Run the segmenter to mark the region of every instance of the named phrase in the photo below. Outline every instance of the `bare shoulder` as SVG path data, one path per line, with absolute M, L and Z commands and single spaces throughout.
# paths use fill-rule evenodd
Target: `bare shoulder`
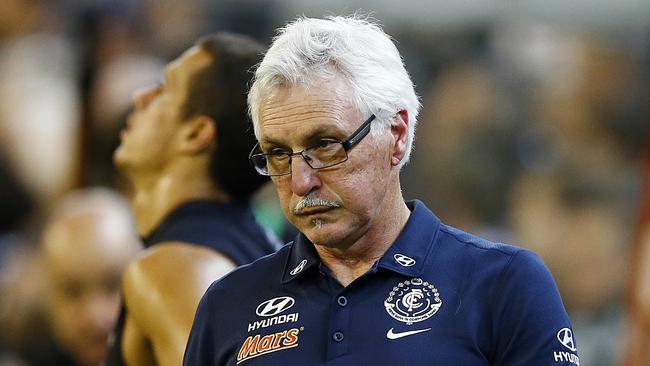
M 145 251 L 132 262 L 124 273 L 123 280 L 125 302 L 130 314 L 146 328 L 148 323 L 151 327 L 163 326 L 159 320 L 166 318 L 178 325 L 185 324 L 190 327 L 195 310 L 201 297 L 210 284 L 229 272 L 236 267 L 235 263 L 229 258 L 219 252 L 203 247 L 180 242 L 168 242 L 159 244 Z
M 235 263 L 229 258 L 221 253 L 205 247 L 179 242 L 165 242 L 157 245 L 144 251 L 130 264 L 125 273 L 125 286 L 129 283 L 133 285 L 173 285 L 179 282 L 185 284 L 189 281 L 200 281 L 206 276 L 210 282 L 227 273 L 236 267 Z

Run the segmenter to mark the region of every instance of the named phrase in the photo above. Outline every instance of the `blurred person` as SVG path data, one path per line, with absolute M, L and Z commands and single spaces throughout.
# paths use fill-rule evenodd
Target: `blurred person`
M 43 330 L 48 328 L 44 313 L 43 296 L 45 289 L 45 277 L 38 251 L 27 238 L 21 235 L 12 235 L 1 240 L 5 246 L 3 258 L 0 258 L 0 310 L 0 365 L 5 366 L 2 362 L 8 359 L 16 362 L 25 363 L 31 366 L 41 366 L 52 365 L 51 359 L 43 363 L 43 353 L 51 354 L 53 341 L 49 332 Z
M 96 366 L 105 360 L 109 335 L 115 324 L 120 310 L 120 288 L 121 274 L 137 252 L 141 249 L 128 203 L 122 196 L 107 189 L 94 188 L 67 194 L 56 208 L 46 224 L 42 241 L 43 266 L 49 282 L 46 292 L 48 319 L 55 341 L 71 359 L 69 363 L 50 359 L 48 365 L 61 365 Z
M 517 157 L 528 170 L 550 170 L 558 168 L 567 163 L 595 170 L 607 171 L 635 176 L 638 159 L 648 109 L 645 90 L 647 83 L 647 72 L 643 71 L 643 60 L 636 53 L 642 54 L 629 45 L 634 44 L 634 36 L 614 37 L 609 41 L 607 33 L 586 32 L 576 27 L 545 23 L 520 24 L 495 31 L 497 57 L 502 57 L 500 64 L 506 69 L 501 72 L 518 81 L 516 88 L 523 97 L 520 103 L 527 106 L 528 121 L 522 125 L 518 143 Z
M 560 260 L 555 258 L 561 254 L 563 231 L 559 229 L 563 226 L 564 211 L 560 199 L 560 184 L 557 178 L 549 174 L 543 174 L 531 172 L 524 172 L 518 176 L 511 189 L 507 211 L 509 226 L 515 241 L 525 243 L 526 247 L 540 255 L 553 271 L 555 265 Z
M 409 159 L 420 103 L 396 46 L 380 27 L 360 17 L 300 18 L 282 28 L 257 69 L 249 97 L 249 108 L 258 140 L 249 158 L 259 174 L 272 177 L 286 218 L 301 232 L 294 241 L 273 254 L 234 271 L 208 288 L 199 306 L 184 358 L 184 365 L 488 365 L 578 365 L 577 347 L 568 318 L 551 274 L 536 254 L 513 246 L 491 242 L 443 224 L 421 201 L 405 201 L 401 192 L 400 169 Z
M 625 204 L 626 186 L 621 184 L 619 177 L 587 172 L 572 167 L 546 174 L 534 173 L 523 174 L 515 184 L 509 215 L 515 238 L 540 254 L 556 277 L 557 283 L 572 320 L 575 333 L 580 340 L 580 360 L 585 364 L 596 366 L 608 366 L 614 364 L 621 350 L 622 329 L 624 320 L 621 301 L 626 275 L 625 266 L 628 259 L 630 236 L 626 224 L 629 220 L 626 215 Z
M 556 248 L 559 267 L 554 267 L 559 289 L 564 296 L 567 309 L 572 318 L 575 332 L 581 342 L 581 359 L 586 365 L 597 366 L 612 366 L 620 356 L 623 325 L 623 308 L 622 297 L 627 274 L 626 269 L 631 241 L 630 224 L 630 216 L 626 214 L 624 203 L 624 189 L 616 184 L 615 178 L 596 174 L 596 176 L 579 176 L 564 189 L 561 197 L 566 215 L 564 217 L 563 237 L 561 248 Z
M 638 211 L 639 215 L 635 236 L 635 245 L 632 251 L 627 301 L 627 307 L 629 322 L 626 332 L 625 345 L 625 351 L 621 365 L 626 366 L 650 366 L 650 137 L 645 148 L 645 157 L 641 166 L 643 183 L 641 193 L 641 197 Z
M 554 273 L 581 343 L 581 360 L 588 365 L 612 365 L 618 359 L 624 345 L 622 329 L 626 323 L 621 298 L 626 280 L 626 263 L 630 254 L 629 205 L 636 189 L 639 148 L 647 118 L 647 96 L 642 91 L 647 83 L 647 73 L 642 72 L 643 63 L 630 46 L 633 37 L 617 37 L 608 40 L 606 34 L 588 33 L 578 29 L 547 24 L 534 26 L 526 25 L 515 31 L 503 32 L 506 48 L 515 45 L 521 49 L 509 56 L 527 56 L 528 60 L 520 64 L 534 71 L 534 89 L 527 92 L 530 102 L 529 123 L 524 124 L 518 144 L 518 158 L 536 177 L 526 177 L 517 184 L 515 203 L 511 217 L 517 240 L 538 251 Z M 508 74 L 518 74 L 509 67 Z
M 494 236 L 502 225 L 507 193 L 513 181 L 517 166 L 515 151 L 515 125 L 506 91 L 485 62 L 471 61 L 452 65 L 443 69 L 424 97 L 422 119 L 431 122 L 420 127 L 418 138 L 427 149 L 416 149 L 409 169 L 404 176 L 404 184 L 407 191 L 415 193 L 449 224 L 471 232 Z
M 133 185 L 132 201 L 139 233 L 148 249 L 129 266 L 124 276 L 124 308 L 116 329 L 114 342 L 107 365 L 179 365 L 199 299 L 211 282 L 238 266 L 275 251 L 277 243 L 273 234 L 255 221 L 249 201 L 251 197 L 269 179 L 258 175 L 247 165 L 248 150 L 255 140 L 246 111 L 246 93 L 250 76 L 249 69 L 259 61 L 264 48 L 252 39 L 235 34 L 219 33 L 202 39 L 166 67 L 163 82 L 137 94 L 134 99 L 135 106 L 121 135 L 121 143 L 114 155 L 115 163 Z

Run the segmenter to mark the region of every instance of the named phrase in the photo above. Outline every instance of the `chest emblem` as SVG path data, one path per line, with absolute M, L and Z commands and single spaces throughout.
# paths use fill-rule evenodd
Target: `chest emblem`
M 389 315 L 395 319 L 408 325 L 426 320 L 432 316 L 440 309 L 442 302 L 438 290 L 431 284 L 419 278 L 415 278 L 401 282 L 393 287 L 384 303 L 385 308 Z

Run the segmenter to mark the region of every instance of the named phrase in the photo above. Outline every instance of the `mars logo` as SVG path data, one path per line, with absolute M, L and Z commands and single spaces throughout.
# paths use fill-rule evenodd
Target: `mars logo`
M 293 348 L 298 346 L 298 335 L 301 329 L 297 328 L 293 328 L 288 330 L 283 331 L 263 336 L 259 334 L 252 336 L 248 336 L 245 340 L 237 356 L 237 364 L 247 360 L 253 358 L 274 352 L 283 350 Z
M 401 282 L 392 289 L 384 303 L 386 310 L 391 317 L 408 325 L 425 320 L 432 316 L 438 311 L 442 304 L 438 291 L 433 285 L 419 278 L 413 278 L 413 279 Z
M 562 328 L 557 334 L 557 338 L 560 343 L 564 346 L 570 350 L 575 352 L 577 349 L 574 342 L 573 335 L 571 329 L 567 328 Z
M 284 296 L 270 299 L 261 303 L 256 309 L 256 314 L 260 316 L 268 317 L 276 315 L 292 307 L 295 303 L 294 299 L 290 297 Z

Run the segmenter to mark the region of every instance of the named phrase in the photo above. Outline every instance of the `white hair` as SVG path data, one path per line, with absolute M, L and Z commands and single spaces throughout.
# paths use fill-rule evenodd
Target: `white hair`
M 278 88 L 299 86 L 308 87 L 338 78 L 342 80 L 349 86 L 353 106 L 365 119 L 374 113 L 381 125 L 388 126 L 398 111 L 407 110 L 409 118 L 407 148 L 406 154 L 400 163 L 400 168 L 409 160 L 420 104 L 412 82 L 404 67 L 402 59 L 396 47 L 389 36 L 376 23 L 356 15 L 348 17 L 333 16 L 322 19 L 301 17 L 280 29 L 271 46 L 256 71 L 253 84 L 248 96 L 249 111 L 253 124 L 256 137 L 260 138 L 259 114 L 264 102 L 269 99 Z

